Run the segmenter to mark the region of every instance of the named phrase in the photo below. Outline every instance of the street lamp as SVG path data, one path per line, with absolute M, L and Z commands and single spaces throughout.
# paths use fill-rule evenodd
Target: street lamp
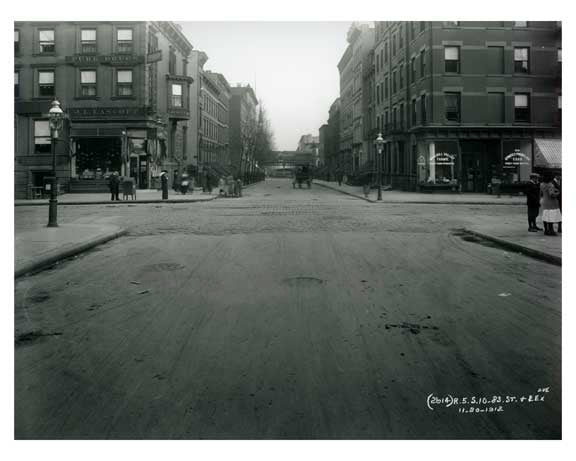
M 378 187 L 377 192 L 378 190 L 377 200 L 381 201 L 382 199 L 382 146 L 384 145 L 384 141 L 380 132 L 378 136 L 374 142 L 377 148 L 378 156 L 377 162 L 378 176 L 378 180 L 377 185 Z
M 57 188 L 56 165 L 56 152 L 55 148 L 56 142 L 59 136 L 59 131 L 62 127 L 62 122 L 64 118 L 64 113 L 60 107 L 60 103 L 57 99 L 53 99 L 52 106 L 48 114 L 51 133 L 52 174 L 51 183 L 51 193 L 49 203 L 49 219 L 47 227 L 58 227 L 57 218 Z

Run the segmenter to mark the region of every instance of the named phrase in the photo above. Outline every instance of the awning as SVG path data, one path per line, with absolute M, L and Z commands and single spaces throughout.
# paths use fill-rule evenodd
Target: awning
M 534 160 L 534 167 L 557 169 L 562 169 L 561 139 L 541 139 L 535 139 Z

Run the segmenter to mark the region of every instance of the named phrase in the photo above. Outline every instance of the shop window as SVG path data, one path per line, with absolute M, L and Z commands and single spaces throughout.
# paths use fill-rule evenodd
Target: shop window
M 96 70 L 83 70 L 80 72 L 81 94 L 82 97 L 91 97 L 96 96 L 97 92 L 97 80 L 96 82 L 97 75 Z
M 14 74 L 14 97 L 19 97 L 20 95 L 20 91 L 19 77 L 20 73 L 19 71 L 15 71 Z
M 446 46 L 444 50 L 445 52 L 445 72 L 456 73 L 460 73 L 460 52 L 459 54 L 460 48 L 457 46 Z
M 122 28 L 117 30 L 117 51 L 120 53 L 131 53 L 133 49 L 133 30 L 131 29 Z
M 38 71 L 38 85 L 39 83 L 38 92 L 39 97 L 51 97 L 55 96 L 55 84 L 54 71 Z
M 447 121 L 458 122 L 460 121 L 460 93 L 446 93 L 444 98 L 445 102 L 445 117 Z
M 519 73 L 529 73 L 529 48 L 523 47 L 519 47 L 514 49 L 514 72 Z
M 422 95 L 420 101 L 421 122 L 423 124 L 425 124 L 427 119 L 426 97 L 425 95 Z
M 514 97 L 515 119 L 516 122 L 530 122 L 530 115 L 529 94 L 517 93 Z
M 423 77 L 424 77 L 425 73 L 426 63 L 426 59 L 425 50 L 422 50 L 420 53 L 420 76 Z
M 49 121 L 47 120 L 34 120 L 34 144 L 36 153 L 50 153 L 51 149 L 51 143 Z
M 18 30 L 14 30 L 14 53 L 17 54 L 20 52 L 20 31 Z
M 182 91 L 182 85 L 178 84 L 172 84 L 171 87 L 171 101 L 172 107 L 175 107 L 179 108 L 183 106 Z
M 97 52 L 97 33 L 96 29 L 81 29 L 81 52 L 86 54 L 95 53 Z
M 39 41 L 40 53 L 55 53 L 55 34 L 54 30 L 39 30 Z
M 132 70 L 117 70 L 117 96 L 124 97 L 129 97 L 133 95 L 133 74 Z

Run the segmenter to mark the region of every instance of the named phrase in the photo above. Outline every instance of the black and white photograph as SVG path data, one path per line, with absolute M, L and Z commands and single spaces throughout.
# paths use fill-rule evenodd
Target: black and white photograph
M 6 113 L 5 127 L 14 127 L 12 172 L 13 221 L 8 230 L 14 265 L 4 273 L 10 282 L 6 346 L 9 350 L 11 442 L 51 441 L 79 443 L 74 460 L 97 441 L 295 441 L 378 441 L 381 455 L 391 441 L 469 441 L 481 451 L 480 441 L 565 441 L 563 403 L 573 388 L 563 383 L 563 366 L 574 359 L 565 350 L 563 279 L 562 35 L 567 26 L 561 10 L 495 10 L 471 12 L 462 3 L 458 9 L 388 12 L 385 5 L 356 12 L 352 3 L 335 19 L 327 2 L 313 17 L 231 15 L 213 5 L 210 17 L 194 16 L 195 5 L 188 2 L 182 12 L 157 2 L 132 5 L 119 15 L 110 4 L 80 4 L 59 10 L 57 2 L 45 11 L 22 8 L 5 24 L 13 26 L 14 114 Z M 282 448 L 271 446 L 268 459 L 280 459 Z M 458 459 L 475 455 L 464 448 Z

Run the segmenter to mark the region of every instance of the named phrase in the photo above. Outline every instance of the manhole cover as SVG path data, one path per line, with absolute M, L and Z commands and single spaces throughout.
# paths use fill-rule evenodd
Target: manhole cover
M 320 278 L 303 276 L 296 277 L 285 278 L 282 282 L 290 286 L 318 286 L 324 284 L 326 281 Z

